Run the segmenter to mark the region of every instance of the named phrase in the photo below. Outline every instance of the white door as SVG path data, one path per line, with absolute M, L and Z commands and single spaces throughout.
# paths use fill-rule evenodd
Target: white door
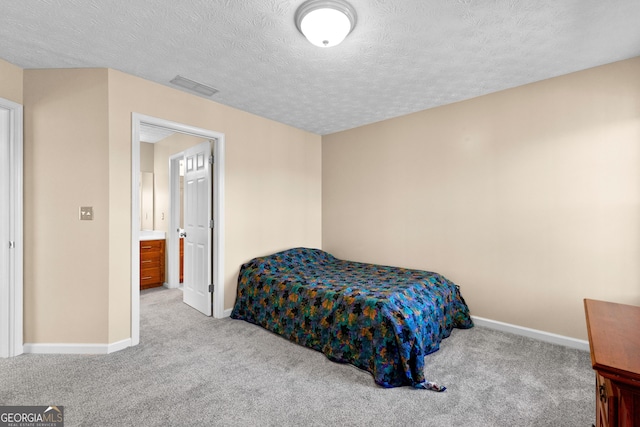
M 10 357 L 19 355 L 23 353 L 23 218 L 22 210 L 23 206 L 23 140 L 22 136 L 23 120 L 23 106 L 0 97 L 0 357 Z
M 212 193 L 211 142 L 207 141 L 184 151 L 184 230 L 184 261 L 183 301 L 187 304 L 207 315 L 212 316 L 212 283 L 211 252 L 212 230 Z
M 0 357 L 10 357 L 10 332 L 11 312 L 12 308 L 10 303 L 11 285 L 10 267 L 11 247 L 9 209 L 11 205 L 10 198 L 11 186 L 10 165 L 10 130 L 9 111 L 0 107 L 0 228 Z

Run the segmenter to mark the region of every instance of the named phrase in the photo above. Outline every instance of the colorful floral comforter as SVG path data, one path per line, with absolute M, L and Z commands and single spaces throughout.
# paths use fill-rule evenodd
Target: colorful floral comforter
M 248 321 L 281 335 L 297 343 L 322 352 L 333 361 L 350 363 L 371 373 L 376 383 L 384 387 L 411 386 L 443 391 L 445 387 L 426 380 L 423 372 L 426 355 L 437 350 L 442 339 L 449 336 L 453 328 L 469 328 L 473 326 L 468 307 L 460 294 L 459 287 L 437 273 L 340 260 L 319 249 L 297 248 L 267 256 L 256 258 L 242 265 L 238 281 L 237 298 L 231 317 Z

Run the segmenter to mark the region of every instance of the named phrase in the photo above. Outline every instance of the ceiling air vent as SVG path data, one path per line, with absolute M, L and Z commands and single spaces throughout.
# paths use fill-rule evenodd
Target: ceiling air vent
M 169 82 L 175 85 L 179 86 L 196 93 L 209 97 L 218 92 L 218 90 L 206 85 L 186 78 L 178 75 Z

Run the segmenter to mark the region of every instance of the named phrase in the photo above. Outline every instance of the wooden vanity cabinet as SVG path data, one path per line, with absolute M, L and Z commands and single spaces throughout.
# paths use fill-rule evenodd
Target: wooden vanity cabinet
M 640 307 L 586 299 L 584 301 L 592 365 L 596 373 L 596 423 L 597 427 L 620 426 L 628 427 L 640 426 Z
M 140 242 L 140 290 L 162 286 L 165 280 L 165 240 L 145 240 Z

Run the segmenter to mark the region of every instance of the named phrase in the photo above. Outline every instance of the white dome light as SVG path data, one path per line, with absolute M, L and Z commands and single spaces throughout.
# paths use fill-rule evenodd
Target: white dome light
M 347 2 L 340 0 L 308 0 L 299 7 L 295 16 L 296 25 L 301 33 L 313 44 L 320 47 L 332 47 L 342 42 L 355 26 L 356 20 L 356 14 L 354 9 Z

